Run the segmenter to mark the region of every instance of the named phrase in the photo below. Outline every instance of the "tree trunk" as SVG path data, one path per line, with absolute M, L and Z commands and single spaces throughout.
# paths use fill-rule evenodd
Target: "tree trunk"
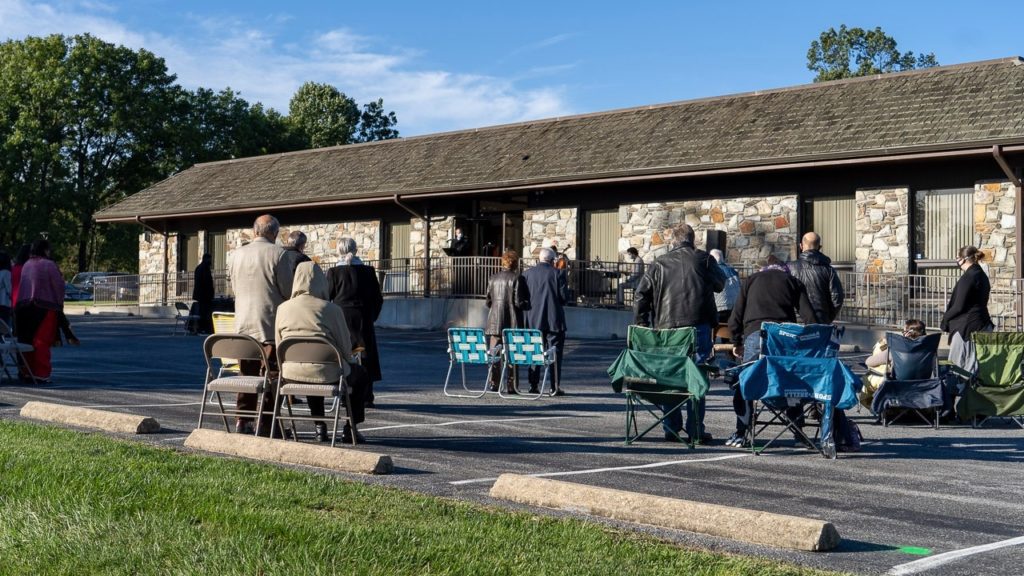
M 89 263 L 88 245 L 93 229 L 93 225 L 92 214 L 83 211 L 80 222 L 81 226 L 78 242 L 78 259 L 77 268 L 78 272 L 82 272 L 86 271 Z

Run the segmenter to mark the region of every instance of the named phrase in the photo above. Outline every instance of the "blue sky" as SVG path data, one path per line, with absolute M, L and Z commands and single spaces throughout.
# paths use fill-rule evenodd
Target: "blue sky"
M 806 68 L 806 52 L 810 42 L 829 26 L 881 27 L 898 40 L 900 49 L 935 53 L 941 65 L 1024 54 L 1017 3 L 997 0 L 985 3 L 900 1 L 820 2 L 684 2 L 568 2 L 521 0 L 513 2 L 354 2 L 137 0 L 121 2 L 106 0 L 0 0 L 0 39 L 50 34 L 89 32 L 109 41 L 150 50 L 163 57 L 184 87 L 234 88 L 246 99 L 286 111 L 289 98 L 303 81 L 329 82 L 361 102 L 383 96 L 386 108 L 396 110 L 403 136 L 720 95 L 810 82 L 812 75 Z

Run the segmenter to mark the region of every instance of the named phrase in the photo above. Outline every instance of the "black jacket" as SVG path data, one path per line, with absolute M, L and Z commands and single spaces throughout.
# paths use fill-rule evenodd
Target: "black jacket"
M 793 275 L 804 284 L 810 302 L 817 316 L 817 322 L 824 324 L 832 323 L 838 315 L 844 300 L 844 291 L 838 275 L 831 265 L 831 260 L 819 251 L 815 250 L 809 250 L 801 253 L 796 261 L 788 264 Z
M 554 268 L 550 263 L 540 261 L 537 265 L 525 271 L 523 275 L 528 290 L 530 306 L 525 315 L 526 323 L 529 328 L 537 329 L 543 332 L 566 332 L 566 325 L 563 305 L 569 300 L 566 276 L 563 272 Z
M 740 290 L 728 323 L 731 334 L 731 339 L 734 344 L 741 345 L 744 337 L 759 330 L 762 322 L 795 322 L 797 309 L 804 323 L 815 323 L 816 315 L 803 284 L 794 277 L 781 270 L 764 270 L 751 275 L 742 282 Z
M 331 301 L 342 308 L 350 335 L 355 346 L 363 346 L 365 351 L 362 365 L 367 371 L 371 381 L 376 382 L 382 379 L 379 351 L 376 339 L 374 323 L 380 315 L 383 303 L 382 294 L 375 270 L 372 266 L 362 265 L 339 265 L 328 270 L 329 294 Z
M 976 262 L 965 271 L 955 286 L 940 325 L 941 330 L 950 334 L 959 333 L 964 340 L 968 341 L 972 333 L 986 328 L 993 324 L 987 309 L 991 288 L 988 276 Z
M 215 293 L 214 281 L 210 263 L 199 263 L 194 272 L 194 288 L 192 298 L 201 303 L 210 302 L 214 299 Z
M 634 301 L 635 322 L 640 325 L 651 326 L 657 329 L 666 329 L 704 324 L 717 325 L 717 309 L 713 293 L 723 291 L 726 277 L 714 258 L 690 244 L 686 243 L 655 259 L 635 290 Z
M 529 290 L 523 277 L 516 272 L 501 270 L 491 276 L 488 282 L 486 294 L 486 304 L 489 309 L 485 329 L 486 335 L 500 336 L 503 329 L 510 328 L 518 328 L 523 326 L 523 311 L 530 308 L 530 299 Z

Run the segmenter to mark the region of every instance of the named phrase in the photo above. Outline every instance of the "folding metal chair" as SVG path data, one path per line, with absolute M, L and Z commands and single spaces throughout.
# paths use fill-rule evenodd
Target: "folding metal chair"
M 35 351 L 32 345 L 18 342 L 14 337 L 10 326 L 5 322 L 0 319 L 0 367 L 2 367 L 3 374 L 11 381 L 16 380 L 11 375 L 9 371 L 9 365 L 13 365 L 17 368 L 20 366 L 27 372 L 34 384 L 38 383 L 25 358 L 23 353 Z
M 835 408 L 846 409 L 856 404 L 857 381 L 850 370 L 838 359 L 839 333 L 833 325 L 806 325 L 764 322 L 761 329 L 761 353 L 759 359 L 746 366 L 740 374 L 741 393 L 744 399 L 752 402 L 754 407 L 748 432 L 752 452 L 759 455 L 788 430 L 808 445 L 815 446 L 825 458 L 836 458 L 836 450 L 832 435 L 832 415 Z M 814 415 L 816 410 L 820 411 L 818 422 L 809 424 L 817 430 L 813 438 L 806 433 L 800 423 Z M 770 427 L 781 427 L 779 431 L 761 446 L 757 445 L 757 436 Z M 787 413 L 790 409 L 800 407 L 796 418 Z M 758 420 L 765 411 L 770 416 L 765 420 Z
M 250 336 L 235 334 L 213 334 L 206 338 L 203 347 L 207 368 L 198 427 L 202 428 L 207 403 L 206 398 L 212 395 L 215 399 L 226 430 L 231 431 L 227 416 L 242 417 L 253 417 L 258 421 L 263 412 L 264 399 L 269 383 L 268 359 L 262 345 Z M 259 361 L 263 376 L 229 375 L 221 375 L 221 366 L 215 366 L 214 360 L 222 361 L 222 359 Z M 225 407 L 221 397 L 221 393 L 246 393 L 259 395 L 256 410 L 242 410 L 233 405 L 230 409 Z M 259 425 L 253 427 L 258 434 Z
M 511 399 L 536 400 L 544 395 L 548 380 L 549 368 L 557 371 L 557 351 L 555 346 L 545 350 L 543 334 L 540 330 L 532 329 L 504 329 L 502 333 L 502 368 L 499 386 L 499 396 Z M 543 374 L 541 382 L 536 395 L 525 394 L 509 395 L 502 393 L 502 389 L 507 387 L 507 372 L 520 366 L 527 368 L 534 366 L 541 366 Z M 551 394 L 555 393 L 553 388 Z
M 479 398 L 488 392 L 488 377 L 490 370 L 490 366 L 503 360 L 498 350 L 489 350 L 488 345 L 488 338 L 482 329 L 476 328 L 448 328 L 448 352 L 450 363 L 443 389 L 444 395 L 450 397 L 473 398 Z M 487 367 L 482 388 L 478 391 L 468 388 L 466 377 L 466 365 L 482 365 Z M 451 374 L 457 363 L 460 367 L 462 382 L 462 387 L 465 393 L 453 393 L 448 390 Z
M 627 347 L 608 369 L 614 391 L 624 393 L 626 400 L 626 418 L 625 441 L 627 445 L 641 438 L 671 416 L 684 410 L 695 411 L 695 403 L 706 394 L 709 386 L 706 373 L 694 363 L 696 330 L 691 327 L 663 330 L 658 330 L 637 326 L 629 326 L 627 336 Z M 637 414 L 642 408 L 654 418 L 654 423 L 639 431 Z M 688 440 L 679 436 L 678 431 L 672 431 L 680 442 L 687 442 L 692 449 L 700 432 Z
M 357 443 L 356 425 L 351 416 L 351 396 L 349 387 L 344 377 L 340 376 L 338 381 L 332 383 L 308 382 L 286 378 L 284 374 L 289 363 L 312 363 L 332 367 L 341 376 L 344 365 L 341 354 L 333 344 L 321 337 L 289 337 L 278 343 L 276 351 L 279 369 L 278 385 L 275 395 L 272 429 L 277 428 L 279 420 L 291 421 L 291 427 L 295 429 L 294 421 L 322 421 L 322 416 L 298 416 L 294 414 L 291 396 L 316 396 L 334 399 L 331 446 L 335 447 L 341 408 L 345 407 L 346 419 L 351 430 L 352 445 Z M 282 437 L 286 437 L 282 423 L 281 428 Z M 287 409 L 287 416 L 281 413 L 283 408 Z
M 871 409 L 885 427 L 908 414 L 914 414 L 929 425 L 939 428 L 939 411 L 945 405 L 943 379 L 939 377 L 938 364 L 938 348 L 942 334 L 933 334 L 911 339 L 896 333 L 887 333 L 886 337 L 891 365 L 887 368 L 884 380 L 873 397 Z M 932 410 L 931 420 L 923 411 Z M 896 414 L 890 419 L 888 414 Z
M 977 332 L 972 334 L 978 365 L 976 373 L 971 375 L 957 406 L 957 412 L 961 420 L 971 420 L 973 427 L 979 427 L 991 418 L 1008 419 L 1019 427 L 1024 428 L 1024 358 L 1024 332 Z
M 195 328 L 198 324 L 199 316 L 191 313 L 191 309 L 188 304 L 179 301 L 174 304 L 176 314 L 174 327 L 172 329 L 172 335 L 176 335 L 180 326 L 182 330 L 182 334 L 196 334 Z

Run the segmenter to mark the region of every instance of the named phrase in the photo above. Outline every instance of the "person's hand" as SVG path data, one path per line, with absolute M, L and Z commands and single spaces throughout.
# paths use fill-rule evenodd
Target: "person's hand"
M 743 346 L 739 345 L 734 345 L 733 348 L 733 353 L 734 357 L 738 358 L 742 358 L 743 356 Z

